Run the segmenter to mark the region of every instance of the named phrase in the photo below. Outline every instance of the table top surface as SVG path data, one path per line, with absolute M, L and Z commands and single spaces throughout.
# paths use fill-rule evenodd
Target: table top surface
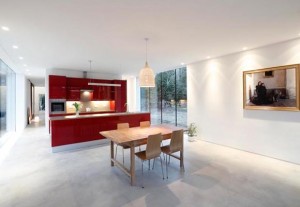
M 124 129 L 106 131 L 102 131 L 98 133 L 118 144 L 132 142 L 148 138 L 149 134 L 150 135 L 161 133 L 164 137 L 164 135 L 170 135 L 173 131 L 183 129 L 185 129 L 181 127 L 177 127 L 172 125 L 161 124 L 163 125 L 152 125 L 149 127 L 135 127 Z

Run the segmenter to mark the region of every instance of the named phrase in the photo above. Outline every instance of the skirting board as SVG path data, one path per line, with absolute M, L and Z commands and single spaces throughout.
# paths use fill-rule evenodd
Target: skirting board
M 59 146 L 55 147 L 52 147 L 52 151 L 53 153 L 67 151 L 74 150 L 82 148 L 85 148 L 93 146 L 108 144 L 110 141 L 107 139 L 100 139 L 102 140 L 97 140 L 85 142 L 72 144 Z

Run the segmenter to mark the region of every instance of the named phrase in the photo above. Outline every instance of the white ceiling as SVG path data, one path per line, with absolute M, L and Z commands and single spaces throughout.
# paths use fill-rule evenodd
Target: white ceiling
M 0 25 L 9 27 L 10 31 L 0 30 L 0 45 L 19 68 L 31 79 L 36 81 L 44 76 L 46 68 L 59 68 L 81 70 L 89 70 L 89 59 L 93 60 L 92 70 L 104 73 L 125 74 L 137 75 L 139 70 L 144 66 L 145 58 L 145 37 L 149 37 L 148 52 L 148 63 L 157 72 L 179 66 L 181 62 L 190 63 L 203 60 L 208 56 L 215 57 L 240 51 L 245 45 L 250 49 L 299 37 L 300 29 L 300 0 L 152 0 L 148 1 L 140 0 L 113 1 L 107 0 L 0 0 Z M 19 46 L 18 50 L 11 48 L 14 44 Z M 19 55 L 25 58 L 19 61 Z M 27 67 L 22 66 L 27 63 Z

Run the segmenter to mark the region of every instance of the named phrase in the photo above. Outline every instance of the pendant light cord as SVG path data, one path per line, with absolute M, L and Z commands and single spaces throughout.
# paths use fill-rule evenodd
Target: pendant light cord
M 146 61 L 147 63 L 147 59 L 148 53 L 147 55 L 148 49 L 148 42 L 149 38 L 145 38 L 146 44 Z
M 92 60 L 89 60 L 90 66 L 90 74 L 92 71 L 92 66 L 91 68 Z M 91 83 L 92 82 L 91 79 L 91 77 L 89 81 Z
M 92 60 L 89 60 L 90 66 L 90 73 L 92 71 L 91 66 Z

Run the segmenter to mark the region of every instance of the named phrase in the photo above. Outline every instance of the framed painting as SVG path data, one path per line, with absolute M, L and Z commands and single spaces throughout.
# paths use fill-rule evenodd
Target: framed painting
M 299 70 L 300 64 L 296 64 L 294 65 L 289 65 L 269 68 L 246 71 L 243 72 L 243 108 L 246 109 L 271 110 L 298 111 L 299 111 L 299 98 L 300 94 L 299 89 Z
M 39 111 L 45 111 L 45 94 L 39 94 Z

